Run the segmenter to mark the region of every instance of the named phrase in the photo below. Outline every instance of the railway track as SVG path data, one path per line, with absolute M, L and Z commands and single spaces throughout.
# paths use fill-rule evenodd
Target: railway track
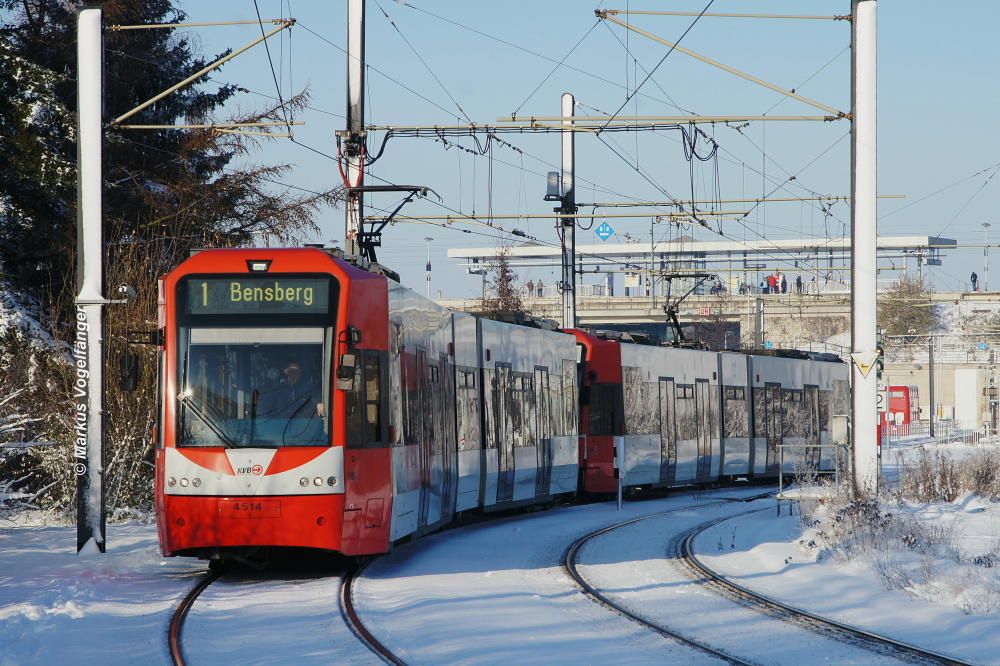
M 736 656 L 715 648 L 693 638 L 648 619 L 624 606 L 601 592 L 587 581 L 579 571 L 576 559 L 581 547 L 589 541 L 614 530 L 646 520 L 657 518 L 684 511 L 690 511 L 692 507 L 683 507 L 631 519 L 602 528 L 577 539 L 568 549 L 564 557 L 564 568 L 581 589 L 599 603 L 668 638 L 672 639 L 704 653 L 718 658 L 728 663 L 743 665 L 754 663 L 743 660 Z M 724 500 L 697 506 L 699 509 L 709 506 L 722 505 L 730 503 L 751 501 L 767 495 L 735 500 Z
M 751 604 L 781 619 L 792 619 L 820 630 L 840 633 L 855 641 L 870 644 L 874 650 L 883 652 L 887 649 L 894 652 L 909 655 L 919 663 L 958 665 L 964 666 L 969 663 L 948 656 L 836 621 L 778 601 L 732 582 L 701 562 L 694 553 L 692 545 L 695 538 L 702 532 L 717 524 L 736 517 L 767 510 L 770 508 L 748 511 L 740 514 L 717 519 L 694 527 L 681 537 L 679 554 L 688 567 L 698 576 L 706 577 L 715 586 L 731 597 Z
M 682 568 L 692 584 L 701 584 L 713 588 L 713 592 L 760 613 L 797 625 L 835 641 L 849 643 L 859 648 L 888 658 L 923 664 L 967 664 L 960 660 L 835 621 L 755 593 L 748 589 L 730 582 L 698 560 L 692 550 L 692 543 L 698 534 L 719 523 L 769 508 L 752 510 L 729 515 L 693 526 L 672 539 L 666 555 L 683 563 Z M 615 600 L 611 595 L 603 593 L 583 577 L 579 570 L 577 557 L 583 544 L 610 532 L 644 521 L 657 519 L 668 515 L 691 510 L 682 508 L 634 518 L 610 525 L 581 537 L 570 546 L 564 557 L 564 568 L 584 592 L 601 604 L 664 636 L 730 663 L 739 664 L 757 663 L 710 644 L 706 641 L 671 627 Z M 741 499 L 698 506 L 699 509 L 714 505 L 737 502 Z
M 363 571 L 364 565 L 344 573 L 339 586 L 339 599 L 340 613 L 350 631 L 379 658 L 388 663 L 403 666 L 404 662 L 381 644 L 361 621 L 354 607 L 352 596 L 352 587 L 355 580 Z M 186 617 L 194 604 L 210 585 L 221 577 L 225 572 L 221 570 L 208 572 L 200 579 L 177 605 L 170 619 L 167 635 L 168 647 L 174 666 L 184 666 L 186 662 L 182 642 L 182 632 Z
M 346 573 L 341 586 L 340 601 L 342 615 L 348 626 L 358 639 L 363 643 L 375 654 L 388 663 L 397 666 L 405 666 L 405 662 L 393 653 L 378 640 L 363 623 L 357 613 L 353 601 L 353 585 L 358 576 L 362 574 L 367 562 Z
M 168 631 L 168 645 L 174 666 L 181 666 L 185 664 L 181 647 L 181 634 L 185 618 L 194 602 L 208 586 L 222 575 L 222 571 L 209 571 L 188 593 L 181 601 L 175 609 L 170 621 Z

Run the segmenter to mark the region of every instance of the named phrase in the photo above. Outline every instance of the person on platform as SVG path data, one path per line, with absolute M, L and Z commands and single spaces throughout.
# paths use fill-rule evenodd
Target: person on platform
M 972 291 L 978 291 L 978 277 L 976 273 L 972 272 L 970 277 L 971 279 Z
M 802 279 L 800 274 L 796 278 L 796 293 L 801 294 L 802 294 L 803 288 L 803 284 Z
M 787 293 L 787 281 L 784 272 L 779 273 L 780 293 Z

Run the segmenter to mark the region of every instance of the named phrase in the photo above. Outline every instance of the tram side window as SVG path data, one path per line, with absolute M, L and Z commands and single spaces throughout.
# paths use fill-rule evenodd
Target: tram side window
M 346 445 L 350 448 L 364 448 L 364 426 L 362 400 L 363 372 L 363 364 L 356 364 L 353 385 L 353 389 L 345 391 L 345 411 Z
M 386 408 L 385 401 L 385 394 L 382 388 L 386 381 L 384 365 L 381 357 L 384 352 L 366 351 L 362 363 L 356 366 L 354 389 L 345 393 L 347 442 L 348 448 L 363 448 L 389 441 L 385 419 Z
M 576 366 L 572 360 L 563 360 L 562 371 L 561 427 L 558 435 L 569 435 L 576 434 L 579 426 L 578 419 L 577 384 Z
M 365 396 L 367 439 L 371 441 L 379 441 L 384 439 L 382 435 L 383 425 L 380 387 L 381 381 L 380 358 L 372 353 L 365 358 Z

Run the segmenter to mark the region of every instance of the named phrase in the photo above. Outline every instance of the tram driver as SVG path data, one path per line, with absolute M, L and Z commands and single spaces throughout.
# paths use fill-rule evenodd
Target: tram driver
M 294 360 L 288 360 L 281 371 L 282 376 L 277 386 L 262 396 L 260 415 L 269 418 L 324 417 L 325 411 L 320 383 L 316 381 L 315 372 L 304 376 L 301 364 Z

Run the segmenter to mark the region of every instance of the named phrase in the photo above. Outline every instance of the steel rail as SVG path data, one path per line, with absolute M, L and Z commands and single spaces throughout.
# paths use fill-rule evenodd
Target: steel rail
M 680 549 L 683 559 L 692 569 L 732 595 L 752 602 L 756 605 L 767 609 L 771 613 L 802 618 L 813 624 L 840 632 L 862 641 L 889 648 L 915 656 L 930 663 L 966 666 L 970 663 L 946 655 L 922 648 L 824 617 L 803 609 L 783 603 L 772 598 L 752 591 L 727 579 L 710 568 L 699 560 L 692 550 L 692 542 L 699 534 L 715 525 L 737 517 L 770 509 L 756 509 L 731 516 L 717 519 L 694 527 L 682 540 Z
M 348 626 L 358 639 L 363 643 L 375 654 L 388 663 L 397 666 L 405 666 L 405 662 L 393 653 L 379 641 L 363 623 L 357 613 L 353 600 L 353 588 L 355 580 L 364 570 L 367 564 L 363 564 L 346 573 L 341 586 L 340 603 L 342 616 Z
M 170 620 L 168 631 L 168 645 L 174 666 L 184 666 L 185 662 L 183 656 L 180 640 L 184 621 L 193 603 L 208 586 L 222 575 L 222 571 L 211 571 L 203 577 L 181 601 L 176 608 Z
M 744 665 L 753 664 L 693 639 L 685 635 L 657 624 L 631 611 L 604 595 L 585 580 L 578 570 L 576 560 L 577 553 L 586 542 L 616 529 L 642 521 L 696 508 L 715 506 L 738 502 L 748 502 L 773 494 L 769 493 L 741 499 L 728 499 L 691 506 L 687 506 L 634 518 L 608 526 L 587 534 L 576 540 L 567 550 L 564 557 L 564 567 L 570 576 L 583 591 L 599 603 L 660 634 L 732 664 Z

